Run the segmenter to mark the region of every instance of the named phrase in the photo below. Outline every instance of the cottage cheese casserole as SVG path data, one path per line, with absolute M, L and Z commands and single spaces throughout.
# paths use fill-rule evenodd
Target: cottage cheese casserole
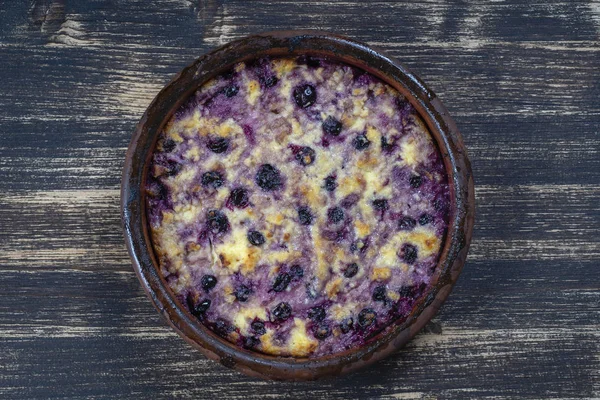
M 370 338 L 391 324 L 403 322 L 431 286 L 448 225 L 450 205 L 448 179 L 441 156 L 424 123 L 410 103 L 395 89 L 363 70 L 326 58 L 303 56 L 299 58 L 263 58 L 235 65 L 232 69 L 206 83 L 184 103 L 165 126 L 153 153 L 146 185 L 147 213 L 153 244 L 163 278 L 185 308 L 218 335 L 243 348 L 272 355 L 314 357 L 337 353 L 366 344 Z

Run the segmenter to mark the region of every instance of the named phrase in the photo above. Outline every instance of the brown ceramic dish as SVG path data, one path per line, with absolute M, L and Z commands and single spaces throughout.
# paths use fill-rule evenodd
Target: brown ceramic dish
M 127 153 L 122 180 L 121 205 L 126 242 L 136 272 L 145 290 L 157 308 L 180 335 L 209 358 L 220 361 L 224 365 L 250 375 L 264 378 L 294 380 L 308 380 L 347 373 L 380 360 L 406 344 L 435 314 L 449 294 L 464 264 L 471 238 L 474 216 L 474 189 L 470 165 L 461 136 L 443 104 L 417 77 L 397 62 L 363 44 L 339 36 L 313 31 L 274 32 L 248 37 L 228 44 L 201 57 L 175 77 L 157 96 L 148 108 L 137 127 Z M 181 104 L 204 83 L 238 62 L 264 55 L 273 56 L 296 56 L 302 54 L 323 56 L 358 67 L 376 76 L 396 89 L 410 101 L 425 122 L 443 157 L 450 184 L 451 207 L 449 226 L 431 289 L 414 308 L 407 320 L 384 330 L 366 345 L 341 353 L 315 358 L 278 357 L 245 350 L 219 337 L 203 325 L 178 302 L 159 272 L 146 219 L 145 183 L 150 159 L 161 130 Z

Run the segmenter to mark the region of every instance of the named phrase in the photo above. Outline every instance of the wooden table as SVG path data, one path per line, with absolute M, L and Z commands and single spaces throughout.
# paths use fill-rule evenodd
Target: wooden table
M 4 3 L 0 11 L 0 389 L 0 398 L 206 398 L 210 399 L 287 398 L 600 398 L 600 1 L 428 1 L 424 2 L 368 1 L 199 1 L 37 1 Z M 163 321 L 144 294 L 132 270 L 121 233 L 119 210 L 119 183 L 124 154 L 135 125 L 152 98 L 176 72 L 209 49 L 253 32 L 310 27 L 342 33 L 387 51 L 417 72 L 444 101 L 464 135 L 473 165 L 478 205 L 474 240 L 467 264 L 452 296 L 434 321 L 405 350 L 367 370 L 339 379 L 313 383 L 276 383 L 248 378 L 208 360 L 181 340 Z

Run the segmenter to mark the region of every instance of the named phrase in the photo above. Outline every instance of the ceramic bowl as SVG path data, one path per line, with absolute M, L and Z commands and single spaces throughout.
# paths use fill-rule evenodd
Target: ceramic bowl
M 181 71 L 153 100 L 136 128 L 126 156 L 122 180 L 121 197 L 122 217 L 126 242 L 136 273 L 152 302 L 169 323 L 183 338 L 209 358 L 249 375 L 265 378 L 289 380 L 309 380 L 348 373 L 378 361 L 398 350 L 417 334 L 436 313 L 451 291 L 464 264 L 471 238 L 474 216 L 474 189 L 471 168 L 462 139 L 454 122 L 437 96 L 415 75 L 397 61 L 366 45 L 341 36 L 315 31 L 283 31 L 260 34 L 234 41 L 202 56 Z M 303 54 L 320 55 L 364 69 L 394 87 L 410 101 L 424 120 L 441 152 L 449 178 L 451 202 L 449 226 L 431 289 L 415 306 L 406 321 L 388 327 L 363 346 L 340 353 L 316 358 L 277 357 L 243 349 L 219 337 L 203 325 L 179 303 L 160 274 L 146 219 L 144 186 L 152 153 L 162 128 L 184 101 L 206 81 L 216 76 L 238 62 L 262 56 L 297 56 Z

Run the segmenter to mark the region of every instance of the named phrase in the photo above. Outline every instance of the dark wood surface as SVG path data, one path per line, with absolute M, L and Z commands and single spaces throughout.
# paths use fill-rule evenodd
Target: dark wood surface
M 596 1 L 336 1 L 118 1 L 39 1 L 4 1 L 0 6 L 0 369 L 0 398 L 196 398 L 219 399 L 275 398 L 600 398 L 600 2 Z M 434 322 L 402 351 L 369 369 L 336 380 L 308 383 L 265 382 L 246 377 L 210 361 L 191 348 L 168 327 L 145 296 L 131 267 L 121 233 L 118 200 L 120 175 L 126 148 L 136 123 L 155 94 L 181 68 L 206 51 L 235 38 L 259 31 L 309 27 L 341 33 L 383 49 L 417 72 L 444 101 L 462 131 L 470 153 L 476 181 L 477 213 L 472 250 L 458 285 Z

